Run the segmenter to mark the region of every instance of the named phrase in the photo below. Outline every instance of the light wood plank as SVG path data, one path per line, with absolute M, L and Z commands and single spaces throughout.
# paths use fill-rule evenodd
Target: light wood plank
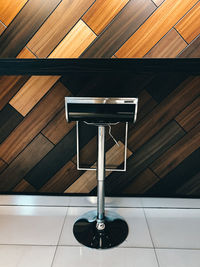
M 12 192 L 21 192 L 19 193 L 25 192 L 29 193 L 36 192 L 36 190 L 31 184 L 26 181 L 27 180 L 22 179 L 12 190 Z
M 67 0 L 63 0 L 40 28 L 32 38 L 27 45 L 39 58 L 46 58 L 54 49 L 58 44 L 72 28 L 81 17 L 88 8 L 93 4 L 94 0 L 75 0 L 71 1 Z
M 9 103 L 12 106 L 20 113 L 24 116 L 36 105 L 39 101 L 49 90 L 56 82 L 60 77 L 61 76 L 32 76 L 11 100 Z
M 21 51 L 17 56 L 16 58 L 36 58 L 36 57 L 33 53 L 32 54 L 30 50 L 25 47 L 24 47 Z
M 169 31 L 181 18 L 188 11 L 199 1 L 195 0 L 176 0 L 178 1 L 170 0 L 166 0 L 152 15 L 128 40 L 116 53 L 117 57 L 122 58 L 141 58 Z
M 163 155 L 160 157 L 150 165 L 150 167 L 158 176 L 162 178 L 163 177 L 172 170 L 187 157 L 193 152 L 200 147 L 200 124 L 199 124 L 194 128 L 186 135 L 173 146 Z
M 189 43 L 197 37 L 200 33 L 200 2 L 198 2 L 185 16 L 181 19 L 175 27 L 176 29 L 188 43 Z
M 0 19 L 7 27 L 10 23 L 22 8 L 26 3 L 29 0 L 1 0 L 0 3 Z
M 88 26 L 87 26 L 81 19 L 67 35 L 63 40 L 50 55 L 49 58 L 75 58 L 79 57 L 82 53 L 92 42 L 96 37 L 96 36 Z
M 147 58 L 173 58 L 177 56 L 187 45 L 187 44 L 174 29 L 172 29 L 147 53 L 144 57 Z
M 176 116 L 175 120 L 187 131 L 189 131 L 200 122 L 200 97 L 199 97 L 195 100 L 188 106 L 177 116 Z
M 75 193 L 73 192 L 80 193 L 89 193 L 92 189 L 96 187 L 97 183 L 96 175 L 96 171 L 86 171 L 85 173 L 68 188 L 65 191 L 65 193 Z M 124 146 L 122 142 L 119 142 L 120 146 L 114 145 L 106 154 L 106 158 L 107 162 L 106 163 L 107 165 L 111 165 L 118 166 L 123 163 L 123 156 Z M 132 152 L 131 151 L 127 150 L 127 158 L 129 158 L 132 154 Z M 105 177 L 106 177 L 112 172 L 106 172 Z M 96 163 L 95 164 L 91 167 L 95 167 Z
M 154 3 L 158 6 L 166 0 L 153 0 Z
M 93 31 L 98 35 L 103 31 L 103 30 L 111 21 L 120 11 L 128 2 L 130 0 L 97 0 L 82 18 Z

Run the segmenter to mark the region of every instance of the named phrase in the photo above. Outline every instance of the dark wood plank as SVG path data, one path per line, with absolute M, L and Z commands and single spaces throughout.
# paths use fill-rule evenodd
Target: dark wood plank
M 62 167 L 39 191 L 40 192 L 61 193 L 65 193 L 64 192 L 70 185 L 76 181 L 83 172 L 84 171 L 78 171 L 76 165 L 72 162 L 70 161 Z
M 0 21 L 0 36 L 6 28 Z
M 119 48 L 137 29 L 152 13 L 156 8 L 154 4 L 149 0 L 131 0 L 119 14 L 117 15 L 115 19 L 108 27 L 95 41 L 81 56 L 85 58 L 100 58 L 111 57 Z
M 144 144 L 148 140 L 166 124 L 172 119 L 190 103 L 200 94 L 200 77 L 192 77 L 183 82 L 180 86 L 167 97 L 158 105 L 141 121 L 136 124 L 134 129 L 129 134 L 128 147 L 134 151 Z
M 150 189 L 146 192 L 146 195 L 153 196 L 173 196 L 175 195 L 177 190 L 193 177 L 195 175 L 199 172 L 200 172 L 200 166 L 199 162 L 200 154 L 200 149 L 198 149 L 195 151 L 184 160 L 174 169 L 164 177 L 156 184 Z
M 158 176 L 162 178 L 163 177 L 172 170 L 181 162 L 193 152 L 200 147 L 200 124 L 199 124 L 188 133 L 164 154 L 151 164 L 150 167 Z
M 66 109 L 62 109 L 53 119 L 47 126 L 43 129 L 42 134 L 46 136 L 49 140 L 55 144 L 56 144 L 67 134 L 68 134 L 75 125 L 75 122 L 67 123 L 66 119 L 65 110 Z
M 127 172 L 122 174 L 120 173 L 113 173 L 107 178 L 106 183 L 106 189 L 108 193 L 122 193 L 123 188 L 125 188 L 139 173 L 143 171 L 156 159 L 177 142 L 185 134 L 181 127 L 174 121 L 172 121 L 163 128 L 156 134 L 152 138 L 133 154 L 133 156 L 128 159 L 127 164 Z
M 200 172 L 199 172 L 193 177 L 179 188 L 178 189 L 176 192 L 177 194 L 182 195 L 191 196 L 195 197 L 195 196 L 199 197 L 200 195 Z
M 88 8 L 93 4 L 94 0 L 72 0 L 74 1 L 63 0 L 48 19 L 45 22 L 29 42 L 27 45 L 38 57 L 43 58 L 47 57 L 64 37 L 71 29 L 81 17 Z
M 26 44 L 47 18 L 50 14 L 60 2 L 61 0 L 48 1 L 38 0 L 29 0 L 22 10 L 17 16 L 10 24 L 9 26 L 0 37 L 0 58 L 16 57 L 21 50 L 23 49 Z
M 176 116 L 175 120 L 187 131 L 189 131 L 200 122 L 200 97 L 199 97 L 196 99 L 188 106 L 177 116 Z
M 56 114 L 58 112 L 64 107 L 64 97 L 68 95 L 67 89 L 62 84 L 58 82 L 48 93 L 26 117 L 18 126 L 0 146 L 0 156 L 8 163 L 12 161 L 30 141 L 43 129 L 46 125 Z
M 76 151 L 76 130 L 74 127 L 44 158 L 23 178 L 26 180 L 31 184 L 37 189 L 39 189 L 50 179 L 75 155 Z M 80 149 L 89 142 L 89 141 L 92 137 L 96 135 L 96 127 L 90 127 L 86 125 L 82 124 L 82 129 L 85 133 L 80 141 Z
M 0 113 L 0 143 L 2 143 L 16 127 L 23 119 L 23 116 L 17 112 L 13 107 L 8 104 L 7 104 Z
M 0 161 L 0 174 L 7 166 L 7 165 L 1 158 Z
M 185 48 L 178 56 L 180 58 L 200 58 L 200 36 L 198 37 L 194 40 L 194 41 L 190 43 L 190 45 Z
M 5 171 L 2 172 L 0 176 L 0 191 L 8 191 L 10 190 L 17 185 L 26 174 L 53 148 L 53 144 L 40 134 L 39 134 L 12 162 Z
M 21 192 L 28 193 L 35 193 L 36 191 L 36 189 L 26 181 L 23 179 L 12 189 L 12 192 L 16 192 L 23 193 Z
M 26 75 L 24 76 L 0 76 L 0 110 L 4 107 L 17 92 L 25 83 L 28 79 L 30 77 Z

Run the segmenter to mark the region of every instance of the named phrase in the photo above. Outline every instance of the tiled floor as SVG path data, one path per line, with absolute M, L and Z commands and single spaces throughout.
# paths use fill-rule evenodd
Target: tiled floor
M 194 208 L 188 208 L 187 200 L 176 202 L 180 204 L 180 208 L 177 204 L 173 207 L 168 208 L 165 201 L 164 206 L 159 208 L 155 206 L 155 200 L 151 200 L 149 203 L 154 203 L 151 208 L 149 204 L 142 208 L 142 201 L 136 200 L 137 205 L 134 205 L 134 199 L 126 200 L 118 200 L 110 199 L 108 203 L 108 210 L 116 212 L 125 218 L 129 226 L 129 234 L 127 239 L 122 245 L 117 248 L 106 250 L 94 250 L 81 246 L 74 238 L 72 232 L 72 227 L 74 222 L 78 216 L 94 208 L 95 200 L 94 197 L 88 200 L 79 198 L 69 199 L 64 198 L 60 199 L 55 198 L 55 206 L 53 197 L 33 200 L 27 199 L 16 201 L 7 199 L 7 205 L 5 199 L 3 205 L 0 195 L 0 267 L 67 267 L 93 266 L 126 267 L 169 267 L 173 266 L 180 267 L 200 267 L 200 209 L 196 207 L 199 205 L 200 200 L 193 200 L 194 204 Z M 51 203 L 52 207 L 48 205 Z

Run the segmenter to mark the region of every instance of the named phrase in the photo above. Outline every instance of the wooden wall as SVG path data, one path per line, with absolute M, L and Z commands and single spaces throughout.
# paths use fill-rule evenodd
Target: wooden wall
M 96 185 L 95 172 L 76 171 L 75 129 L 73 123 L 67 124 L 65 120 L 63 100 L 65 96 L 90 96 L 139 96 L 139 114 L 137 123 L 129 128 L 128 153 L 128 171 L 124 173 L 107 173 L 106 184 L 107 194 L 180 195 L 200 196 L 200 171 L 199 167 L 200 151 L 200 78 L 179 74 L 166 74 L 155 75 L 123 75 L 119 77 L 114 74 L 77 75 L 59 76 L 0 76 L 0 192 L 78 193 L 94 193 Z M 0 58 L 124 58 L 181 57 L 188 58 L 200 56 L 200 2 L 196 0 L 152 0 L 61 0 L 46 1 L 40 0 L 9 0 L 0 2 Z M 96 160 L 96 147 L 95 130 L 82 125 L 84 134 L 81 140 L 81 153 L 82 161 L 87 162 L 92 166 Z M 122 165 L 123 137 L 123 127 L 115 126 L 112 134 L 120 141 L 119 149 L 108 136 L 107 138 L 107 158 L 110 165 Z

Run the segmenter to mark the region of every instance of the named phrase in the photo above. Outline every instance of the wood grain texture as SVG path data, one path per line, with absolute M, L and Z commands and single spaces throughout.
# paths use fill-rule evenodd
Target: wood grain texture
M 134 152 L 133 156 L 128 159 L 127 164 L 127 172 L 122 174 L 113 173 L 107 178 L 106 187 L 108 193 L 121 193 L 124 188 L 138 175 L 143 171 L 156 159 L 160 156 L 184 136 L 184 132 L 180 126 L 174 121 L 172 121 L 163 128 L 156 134 L 138 150 Z
M 81 17 L 88 8 L 93 4 L 94 0 L 75 0 L 71 1 L 67 0 L 63 0 L 40 28 L 37 32 L 32 38 L 27 45 L 39 58 L 44 58 L 48 56 L 65 36 L 72 28 Z
M 9 102 L 11 106 L 12 106 L 20 113 L 24 116 L 36 105 L 39 101 L 50 89 L 56 82 L 61 77 L 59 76 L 32 76 Z
M 85 58 L 102 58 L 111 57 L 119 48 L 137 29 L 151 14 L 156 8 L 154 4 L 149 0 L 132 0 L 128 2 L 128 3 L 121 12 L 117 15 L 115 19 L 109 26 L 95 41 L 81 56 Z
M 27 2 L 29 0 L 14 0 L 16 1 L 10 0 L 1 0 L 0 3 L 0 20 L 7 26 L 9 25 L 14 18 L 19 12 Z
M 94 189 L 97 185 L 96 171 L 87 171 L 82 175 L 81 175 L 79 179 L 74 182 L 70 187 L 65 190 L 65 193 L 72 193 L 76 192 L 81 193 L 88 193 Z M 124 159 L 124 147 L 123 143 L 119 142 L 120 146 L 114 145 L 110 150 L 106 152 L 106 165 L 114 166 L 118 166 L 122 164 Z M 127 158 L 128 158 L 132 155 L 132 151 L 127 150 Z M 112 172 L 106 172 L 105 177 L 106 177 Z M 96 165 L 96 162 L 92 167 L 93 169 Z
M 36 57 L 30 50 L 25 47 L 21 50 L 21 51 L 17 56 L 16 58 L 36 58 Z
M 40 192 L 45 192 L 47 191 L 53 193 L 63 193 L 67 187 L 68 187 L 73 183 L 74 183 L 83 172 L 84 171 L 78 171 L 76 166 L 73 162 L 69 161 L 43 186 L 39 191 Z
M 17 92 L 25 83 L 28 80 L 29 76 L 0 76 L 0 110 L 3 109 L 3 108 Z
M 127 3 L 130 0 L 97 0 L 82 18 L 84 22 L 86 22 L 89 27 L 98 35 L 103 31 L 103 30 L 112 20 L 120 11 Z
M 23 178 L 12 190 L 12 192 L 18 192 L 31 193 L 35 193 L 36 191 L 36 189 L 30 184 L 25 180 Z
M 188 181 L 179 188 L 176 192 L 178 194 L 192 196 L 198 196 L 200 192 L 200 172 L 198 173 Z
M 80 20 L 55 49 L 50 55 L 49 58 L 75 58 L 79 57 L 82 53 L 92 42 L 96 37 L 96 36 L 88 26 L 81 20 Z
M 42 134 L 46 136 L 52 143 L 56 144 L 67 134 L 68 134 L 75 125 L 75 122 L 73 122 L 67 123 L 65 113 L 65 109 L 62 109 L 52 120 L 47 126 L 43 129 Z
M 47 1 L 39 0 L 29 0 L 23 9 L 17 16 L 10 24 L 9 26 L 0 37 L 0 58 L 16 57 L 30 39 L 43 23 L 58 4 L 59 4 L 60 0 Z
M 0 191 L 8 191 L 12 189 L 26 174 L 31 168 L 32 168 L 53 148 L 53 144 L 51 143 L 44 137 L 40 134 L 27 146 L 9 166 L 5 171 L 1 173 L 0 178 Z
M 153 0 L 154 3 L 158 6 L 164 2 L 166 0 Z
M 129 131 L 129 136 L 128 145 L 129 149 L 136 150 L 141 146 L 174 117 L 181 111 L 192 101 L 200 94 L 200 77 L 192 77 L 183 82 L 180 86 L 167 97 L 158 105 L 154 109 L 151 113 L 150 113 L 141 121 L 137 124 L 133 131 Z
M 200 97 L 199 97 L 196 99 L 188 106 L 177 116 L 176 116 L 175 120 L 187 131 L 189 131 L 200 122 Z
M 46 125 L 55 115 L 58 112 L 64 107 L 64 103 L 63 99 L 68 93 L 67 89 L 63 85 L 58 82 L 50 91 L 26 117 L 18 126 L 8 137 L 0 146 L 0 156 L 8 163 L 12 161 L 22 150 Z
M 7 165 L 1 158 L 0 161 L 0 174 L 7 166 Z
M 193 129 L 185 136 L 180 140 L 163 155 L 150 165 L 150 167 L 158 176 L 162 178 L 163 177 L 173 169 L 181 162 L 193 152 L 200 147 L 200 124 L 199 124 Z
M 174 0 L 166 0 L 152 15 L 128 40 L 116 53 L 117 57 L 122 58 L 141 58 L 169 31 L 181 18 L 189 10 L 199 1 L 195 0 L 178 0 L 174 2 Z
M 135 177 L 133 181 L 129 184 L 127 186 L 123 191 L 123 193 L 128 194 L 142 194 L 144 193 L 156 183 L 159 181 L 158 177 L 148 168 L 141 173 Z
M 190 45 L 183 50 L 178 56 L 180 58 L 200 58 L 200 36 L 198 36 L 194 41 L 190 43 Z
M 173 58 L 177 56 L 187 45 L 187 44 L 181 37 L 174 29 L 171 29 L 153 48 L 143 57 L 148 58 Z
M 180 33 L 183 38 L 189 43 L 200 34 L 200 2 L 199 2 L 180 20 L 175 26 L 176 30 Z
M 0 35 L 3 33 L 6 28 L 0 21 Z
M 0 143 L 2 143 L 17 126 L 23 119 L 23 116 L 22 116 L 13 108 L 8 103 L 0 113 Z

